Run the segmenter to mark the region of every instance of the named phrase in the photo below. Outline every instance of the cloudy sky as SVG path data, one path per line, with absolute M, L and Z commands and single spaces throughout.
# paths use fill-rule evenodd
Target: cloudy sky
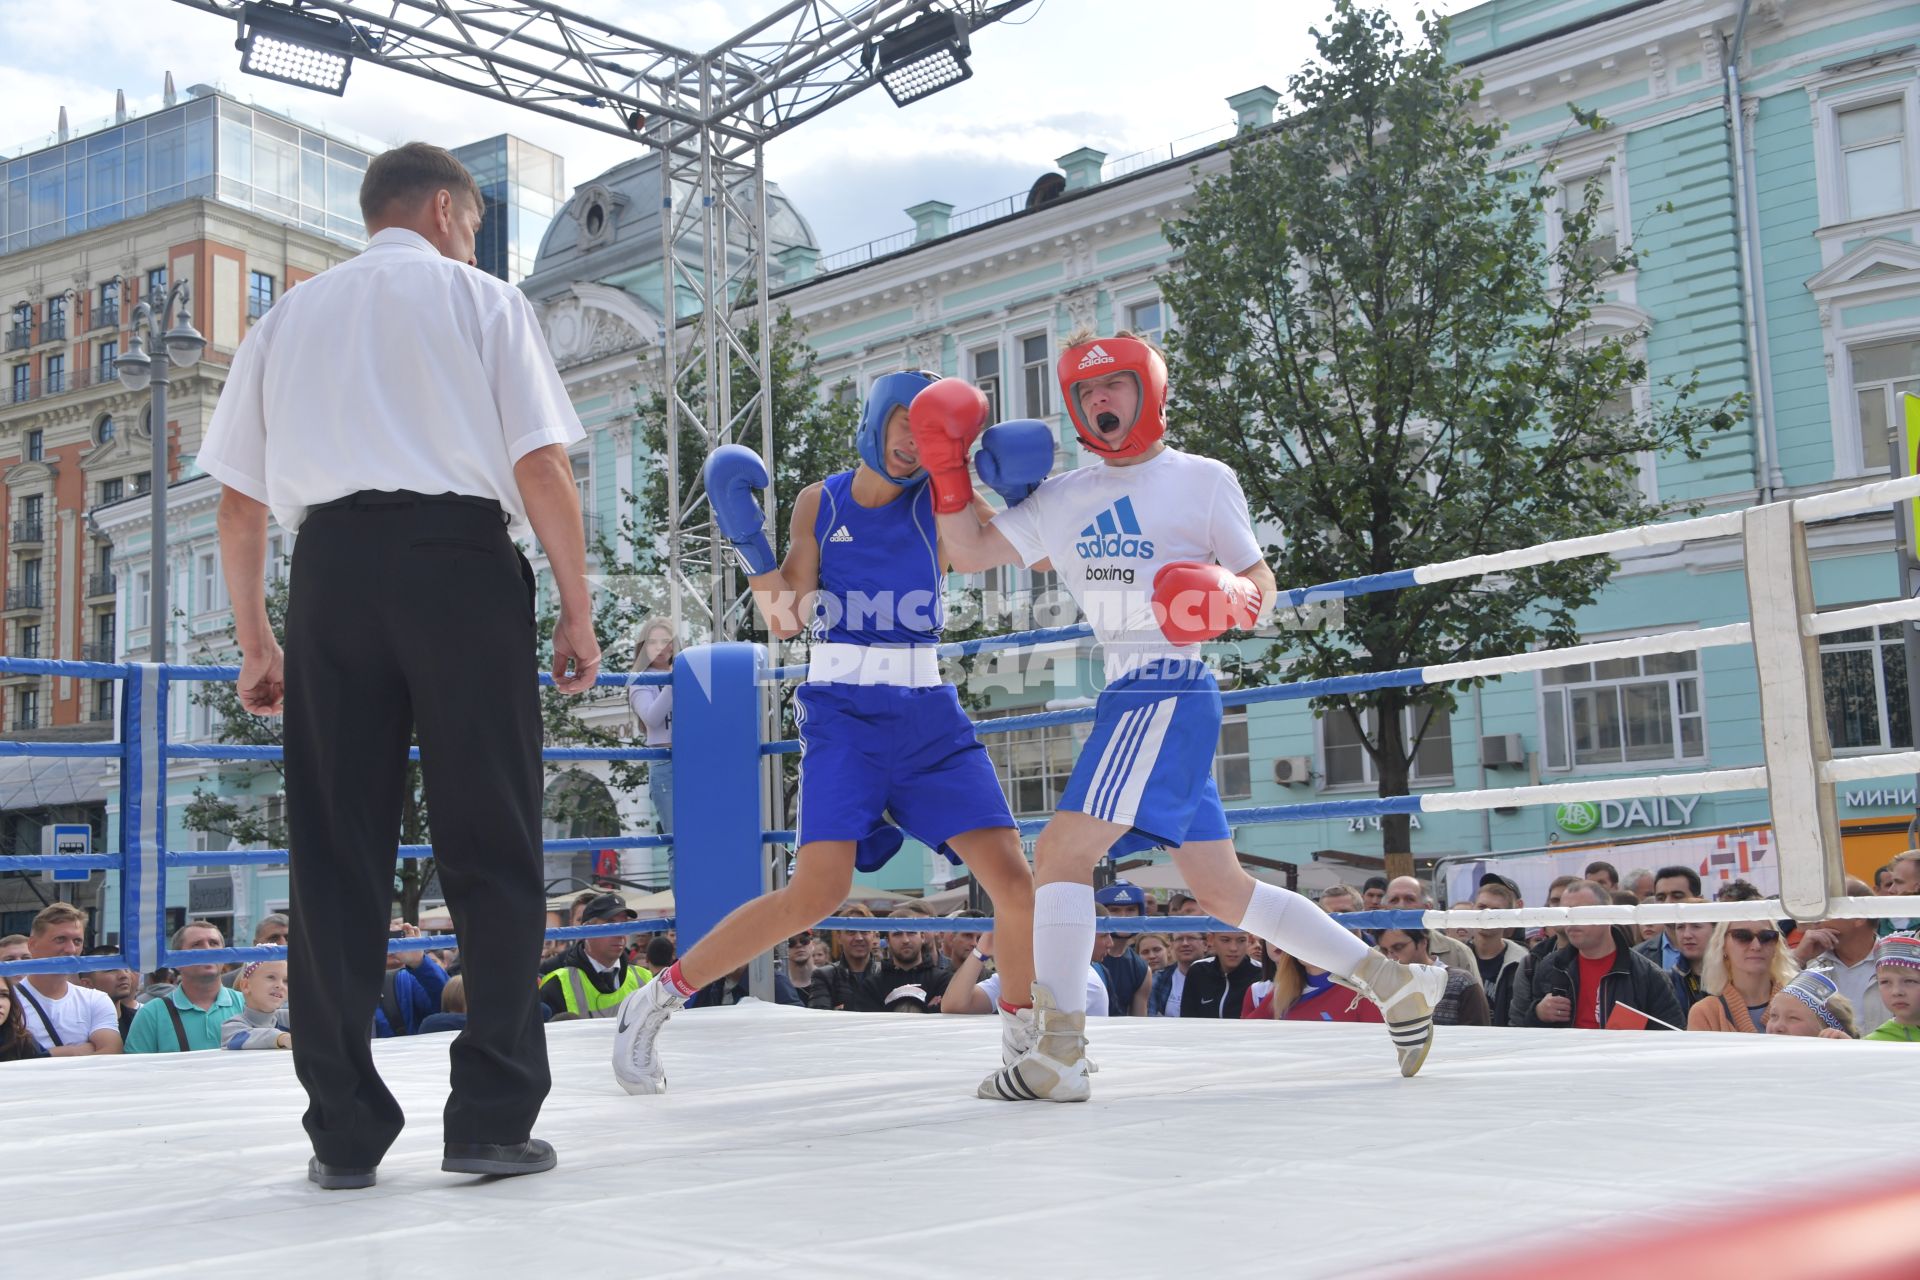
M 1038 0 L 1009 21 L 975 35 L 972 80 L 901 110 L 878 87 L 776 140 L 767 150 L 770 173 L 809 219 L 827 253 L 911 228 L 903 208 L 932 198 L 966 209 L 1025 189 L 1061 155 L 1087 145 L 1119 158 L 1220 126 L 1231 119 L 1225 97 L 1263 83 L 1279 90 L 1313 52 L 1308 31 L 1330 6 L 1320 0 Z M 0 29 L 8 36 L 0 67 L 0 152 L 50 138 L 63 104 L 76 128 L 110 115 L 118 88 L 137 112 L 157 105 L 164 71 L 171 70 L 179 89 L 205 82 L 309 122 L 386 145 L 417 137 L 453 145 L 501 132 L 513 132 L 566 156 L 568 182 L 578 184 L 628 155 L 622 140 L 377 67 L 357 66 L 343 100 L 239 74 L 232 22 L 166 0 L 0 0 Z M 573 0 L 567 5 L 682 47 L 707 48 L 776 8 L 779 0 L 680 0 L 672 6 L 623 0 Z M 1420 7 L 1459 13 L 1469 4 L 1387 0 L 1385 6 L 1408 28 Z

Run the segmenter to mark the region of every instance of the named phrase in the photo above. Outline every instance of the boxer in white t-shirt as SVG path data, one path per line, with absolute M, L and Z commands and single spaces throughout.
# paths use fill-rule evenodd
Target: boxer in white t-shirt
M 1165 845 L 1205 910 L 1318 967 L 1382 1005 L 1405 1076 L 1418 1071 L 1431 1045 L 1431 1007 L 1445 989 L 1444 969 L 1397 964 L 1373 950 L 1299 894 L 1252 879 L 1239 864 L 1211 770 L 1222 717 L 1219 689 L 1198 647 L 1234 628 L 1249 629 L 1270 612 L 1276 592 L 1236 476 L 1224 464 L 1165 445 L 1166 367 L 1159 353 L 1139 337 L 1122 335 L 1072 343 L 1057 362 L 1064 403 L 1082 441 L 1101 463 L 1052 476 L 1022 502 L 984 523 L 973 509 L 967 451 L 978 438 L 983 476 L 999 469 L 997 427 L 986 429 L 977 392 L 954 378 L 937 383 L 916 397 L 909 414 L 921 461 L 931 476 L 942 541 L 957 572 L 1050 562 L 1090 622 L 1104 651 L 1107 683 L 1065 793 L 1036 846 L 1034 1005 L 1041 1035 L 1033 1050 L 981 1083 L 979 1096 L 1007 1100 L 1079 1101 L 1089 1097 L 1084 970 L 1095 930 L 1092 872 L 1100 859 Z

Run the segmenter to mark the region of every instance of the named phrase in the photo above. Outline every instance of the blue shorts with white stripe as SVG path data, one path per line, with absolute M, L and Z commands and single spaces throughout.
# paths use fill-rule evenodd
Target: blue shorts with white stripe
M 1109 685 L 1098 698 L 1094 723 L 1058 805 L 1131 828 L 1111 848 L 1108 856 L 1122 856 L 1157 846 L 1173 847 L 1193 841 L 1227 839 L 1232 836 L 1214 781 L 1213 762 L 1222 723 L 1221 696 L 1211 671 L 1198 661 L 1166 659 L 1149 664 Z

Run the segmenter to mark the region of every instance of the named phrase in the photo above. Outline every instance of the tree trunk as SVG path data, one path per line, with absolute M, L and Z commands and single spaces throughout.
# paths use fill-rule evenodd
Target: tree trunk
M 1405 738 L 1404 708 L 1406 700 L 1395 689 L 1382 692 L 1377 713 L 1377 747 L 1374 760 L 1378 781 L 1377 794 L 1383 798 L 1409 795 L 1411 752 Z M 1381 825 L 1384 872 L 1389 879 L 1414 874 L 1410 840 L 1411 824 L 1407 814 L 1389 814 L 1382 817 Z

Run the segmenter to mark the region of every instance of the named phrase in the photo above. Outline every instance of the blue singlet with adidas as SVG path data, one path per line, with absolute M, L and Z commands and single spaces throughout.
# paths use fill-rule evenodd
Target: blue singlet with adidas
M 970 830 L 1014 826 L 999 780 L 950 683 L 922 687 L 810 680 L 796 689 L 795 704 L 802 754 L 797 827 L 799 842 L 862 840 L 889 821 L 957 862 L 946 841 Z M 823 482 L 813 531 L 819 551 L 819 596 L 811 632 L 813 641 L 875 648 L 937 646 L 945 618 L 945 588 L 930 487 L 923 480 L 880 507 L 863 507 L 852 498 L 853 471 L 832 475 Z M 858 866 L 873 871 L 885 858 Z

